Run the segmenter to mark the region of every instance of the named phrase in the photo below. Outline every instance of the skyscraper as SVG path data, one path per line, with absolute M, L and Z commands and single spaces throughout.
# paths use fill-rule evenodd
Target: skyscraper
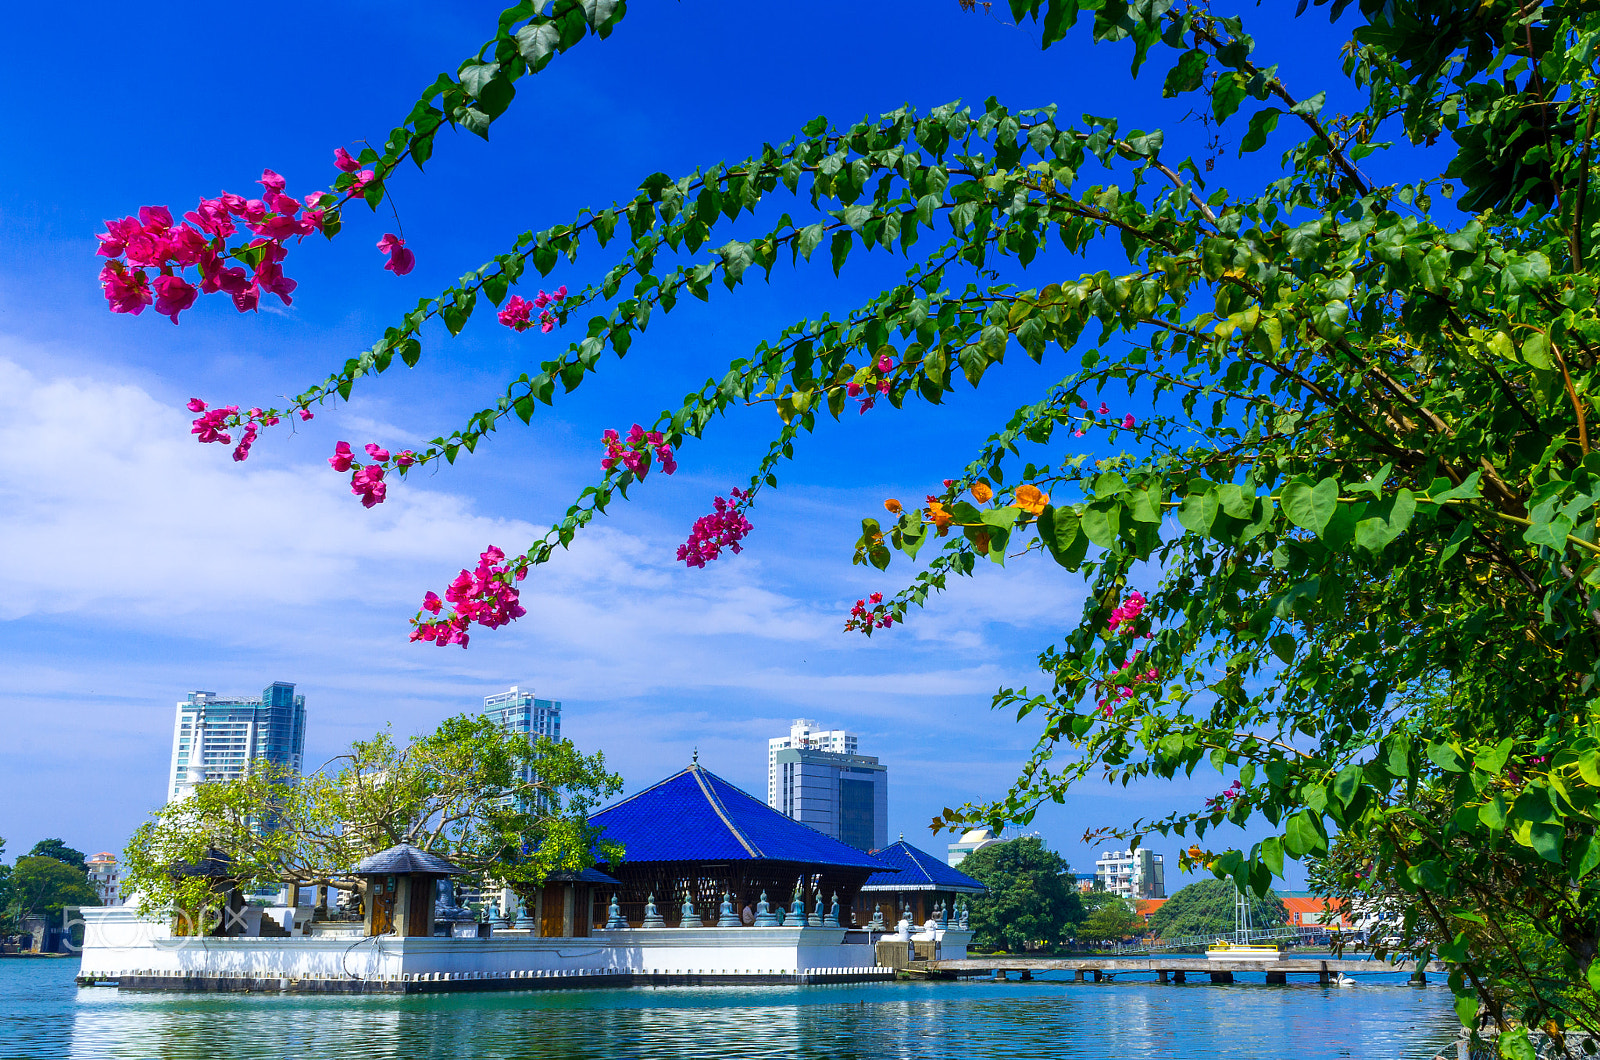
M 272 682 L 259 697 L 224 697 L 208 691 L 191 691 L 186 699 L 177 703 L 168 791 L 169 802 L 185 797 L 197 783 L 235 779 L 244 773 L 250 761 L 265 759 L 296 773 L 302 771 L 305 722 L 304 695 L 295 695 L 293 682 Z
M 863 850 L 879 849 L 887 845 L 887 769 L 874 757 L 857 754 L 858 737 L 844 730 L 820 730 L 814 722 L 802 719 L 794 722 L 789 736 L 769 740 L 769 806 L 840 841 Z
M 500 723 L 503 727 L 535 737 L 542 735 L 559 741 L 562 704 L 558 701 L 535 698 L 531 691 L 523 692 L 515 684 L 506 692 L 484 697 L 484 714 Z

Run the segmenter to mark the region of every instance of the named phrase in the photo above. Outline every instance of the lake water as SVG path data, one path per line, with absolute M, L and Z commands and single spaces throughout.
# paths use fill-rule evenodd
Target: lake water
M 0 1057 L 192 1060 L 408 1060 L 423 1057 L 586 1060 L 590 1058 L 811 1058 L 833 1060 L 1050 1060 L 1064 1058 L 1271 1060 L 1429 1060 L 1456 1036 L 1451 996 L 1443 986 L 1408 987 L 1401 976 L 1374 974 L 1353 988 L 1253 983 L 1160 985 L 1145 977 L 1082 985 L 1054 979 L 760 988 L 636 989 L 394 997 L 323 997 L 130 993 L 74 986 L 77 959 L 0 960 Z

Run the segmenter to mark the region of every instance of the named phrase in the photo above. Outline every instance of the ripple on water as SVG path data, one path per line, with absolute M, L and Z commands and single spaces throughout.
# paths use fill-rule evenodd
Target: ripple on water
M 1072 1058 L 1266 1060 L 1427 1060 L 1449 1042 L 1456 1026 L 1450 996 L 1442 988 L 1412 989 L 1395 977 L 1375 977 L 1360 988 L 1170 985 L 1136 981 L 1068 986 L 1056 980 L 808 987 L 607 990 L 510 994 L 326 998 L 294 996 L 139 994 L 74 987 L 75 960 L 0 960 L 0 1057 L 192 1060 L 377 1060 L 448 1057 L 584 1060 L 591 1058 L 829 1058 L 833 1060 L 999 1060 Z

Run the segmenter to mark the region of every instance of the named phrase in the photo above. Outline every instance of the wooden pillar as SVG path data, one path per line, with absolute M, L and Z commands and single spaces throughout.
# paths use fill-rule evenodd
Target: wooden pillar
M 1230 983 L 1234 982 L 1234 976 L 1232 972 L 1226 971 L 1219 971 L 1209 973 L 1212 983 Z
M 562 891 L 563 899 L 563 928 L 562 937 L 574 937 L 575 897 L 576 885 L 570 883 L 563 886 Z
M 1019 978 L 1022 981 L 1031 981 L 1032 979 L 1031 970 L 1027 969 L 1023 969 Z
M 1092 971 L 1093 981 L 1098 983 L 1103 981 L 1103 974 L 1101 969 L 1095 969 Z
M 1181 970 L 1173 972 L 1173 982 L 1181 984 L 1186 982 L 1186 972 Z
M 1006 970 L 997 968 L 993 969 L 992 976 L 993 980 L 998 981 L 1006 981 L 1008 978 Z
M 1410 978 L 1410 985 L 1422 987 L 1427 985 L 1427 980 L 1424 968 L 1419 965 Z
M 1286 972 L 1278 972 L 1268 971 L 1266 974 L 1266 982 L 1270 985 L 1285 985 L 1287 982 Z
M 1169 972 L 1165 970 L 1157 970 L 1158 978 L 1158 982 L 1165 984 L 1169 982 Z
M 1074 969 L 1074 981 L 1080 983 L 1085 981 L 1084 971 L 1082 968 Z
M 397 878 L 394 900 L 394 931 L 400 938 L 408 937 L 412 932 L 411 900 L 412 876 L 402 875 Z
M 1325 986 L 1329 985 L 1331 981 L 1331 975 L 1327 968 L 1323 966 L 1318 973 L 1320 985 Z

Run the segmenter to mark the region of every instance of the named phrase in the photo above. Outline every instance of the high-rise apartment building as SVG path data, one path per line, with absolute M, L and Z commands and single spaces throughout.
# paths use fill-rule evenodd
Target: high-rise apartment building
M 1104 851 L 1095 863 L 1095 883 L 1103 890 L 1130 899 L 1148 899 L 1165 898 L 1163 855 L 1153 853 L 1149 848 L 1142 847 L 1136 851 Z
M 109 906 L 120 904 L 121 898 L 121 878 L 117 858 L 111 852 L 101 852 L 87 859 L 86 868 L 89 881 L 99 897 L 101 906 Z
M 791 725 L 790 734 L 786 737 L 778 737 L 769 740 L 769 763 L 768 805 L 774 808 L 780 808 L 779 793 L 779 775 L 776 756 L 780 750 L 807 749 L 854 755 L 858 750 L 858 735 L 842 729 L 821 730 L 817 722 L 805 719 L 795 719 Z
M 558 701 L 535 698 L 531 691 L 525 692 L 514 685 L 506 692 L 484 697 L 484 714 L 500 723 L 503 727 L 535 737 L 542 735 L 555 740 L 561 740 L 560 728 L 562 704 Z
M 863 851 L 887 847 L 887 769 L 877 758 L 858 754 L 858 737 L 844 730 L 820 730 L 815 722 L 799 719 L 792 724 L 790 735 L 769 740 L 769 805 L 792 818 Z
M 296 773 L 302 771 L 305 724 L 304 695 L 295 695 L 293 682 L 272 682 L 259 697 L 225 697 L 209 691 L 194 691 L 177 704 L 168 792 L 169 802 L 186 796 L 197 783 L 235 779 L 244 773 L 249 763 L 261 758 Z

